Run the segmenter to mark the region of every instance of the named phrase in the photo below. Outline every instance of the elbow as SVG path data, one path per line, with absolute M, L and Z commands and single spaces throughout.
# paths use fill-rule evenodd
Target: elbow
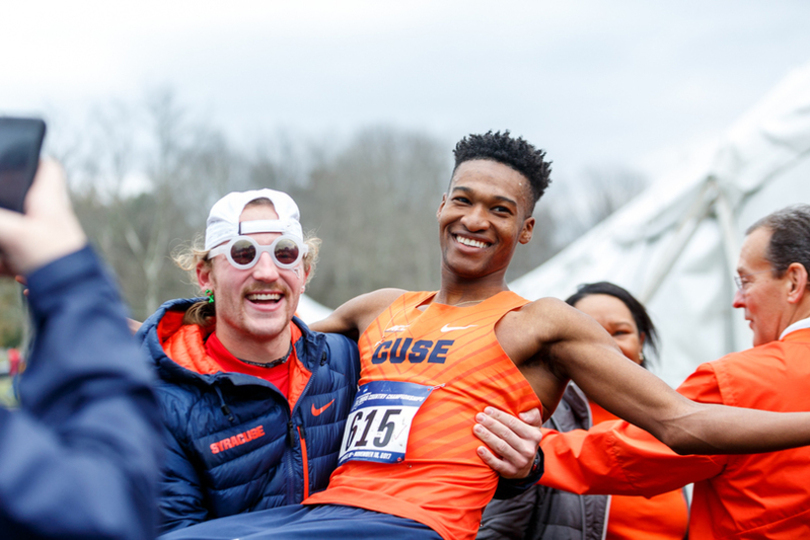
M 688 430 L 674 426 L 670 426 L 662 430 L 660 434 L 654 434 L 657 438 L 674 452 L 679 455 L 687 455 L 713 453 L 714 448 L 709 445 L 703 438 Z
M 665 443 L 671 450 L 677 454 L 682 456 L 694 454 L 699 453 L 695 448 L 686 442 L 679 440 L 672 440 L 671 442 L 665 441 Z

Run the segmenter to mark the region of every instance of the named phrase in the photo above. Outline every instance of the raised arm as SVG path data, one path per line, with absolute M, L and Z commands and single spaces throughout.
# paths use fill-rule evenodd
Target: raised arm
M 25 216 L 0 209 L 0 250 L 5 271 L 26 274 L 29 290 L 29 301 L 36 335 L 26 370 L 20 380 L 20 410 L 0 409 L 0 529 L 2 538 L 152 538 L 156 521 L 154 502 L 162 449 L 159 411 L 151 389 L 151 373 L 127 327 L 124 316 L 125 310 L 114 284 L 89 246 L 69 205 L 63 174 L 55 164 L 43 164 L 27 198 Z
M 399 289 L 382 289 L 358 296 L 344 303 L 325 319 L 314 323 L 310 325 L 311 329 L 320 332 L 343 334 L 357 341 L 365 330 L 383 310 L 406 291 Z
M 157 502 L 160 514 L 159 534 L 164 534 L 170 531 L 187 527 L 204 521 L 210 518 L 209 513 L 205 506 L 205 495 L 197 472 L 193 464 L 170 428 L 165 436 L 167 454 L 162 469 L 160 483 L 160 496 Z
M 551 299 L 544 299 L 526 306 L 520 315 L 520 328 L 531 338 L 530 348 L 560 376 L 573 379 L 588 396 L 611 412 L 648 431 L 679 454 L 753 453 L 773 451 L 810 444 L 810 413 L 778 413 L 694 402 L 677 393 L 654 375 L 625 358 L 617 349 L 608 335 L 596 321 L 561 302 Z

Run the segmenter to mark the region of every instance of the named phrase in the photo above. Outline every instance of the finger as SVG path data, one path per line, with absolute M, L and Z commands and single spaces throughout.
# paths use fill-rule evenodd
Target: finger
M 16 274 L 14 277 L 15 281 L 20 284 L 24 286 L 23 291 L 23 295 L 27 297 L 28 295 L 27 281 L 24 275 Z
M 54 214 L 60 216 L 64 214 L 67 209 L 68 213 L 71 207 L 64 170 L 58 162 L 48 159 L 43 159 L 40 163 L 34 180 L 24 202 L 25 211 L 26 215 L 39 215 Z
M 523 439 L 520 437 L 511 429 L 506 425 L 493 417 L 484 413 L 478 413 L 476 417 L 477 426 L 480 426 L 486 430 L 480 432 L 488 438 L 487 443 L 490 444 L 490 441 L 501 443 L 507 445 L 512 448 L 521 448 L 525 445 Z M 500 454 L 500 450 L 491 446 L 490 447 Z
M 528 456 L 534 454 L 527 444 L 521 447 L 521 442 L 518 438 L 517 443 L 511 444 L 491 431 L 481 424 L 477 424 L 474 428 L 474 433 L 481 441 L 485 443 L 490 450 L 500 458 L 513 463 L 518 467 L 524 466 L 528 461 Z
M 539 427 L 528 424 L 513 416 L 491 407 L 487 407 L 484 412 L 476 415 L 476 420 L 513 446 L 517 447 L 532 446 L 531 451 L 534 451 L 542 438 L 542 434 Z
M 12 240 L 18 236 L 20 231 L 24 225 L 23 216 L 17 212 L 3 208 L 0 208 L 0 241 L 4 244 Z
M 517 471 L 514 466 L 507 461 L 500 459 L 491 452 L 485 446 L 479 446 L 477 449 L 478 456 L 489 466 L 501 476 L 507 478 L 512 478 L 517 475 Z
M 520 413 L 519 416 L 520 419 L 527 424 L 532 426 L 538 428 L 542 427 L 543 422 L 541 409 L 536 408 L 525 412 Z
M 525 422 L 519 418 L 493 407 L 486 407 L 484 413 L 502 424 L 519 437 L 524 438 L 536 438 L 538 433 L 537 427 Z M 531 414 L 531 411 L 526 412 Z

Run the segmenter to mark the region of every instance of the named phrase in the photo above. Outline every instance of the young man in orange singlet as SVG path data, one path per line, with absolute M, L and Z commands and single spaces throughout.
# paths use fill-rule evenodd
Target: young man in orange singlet
M 544 420 L 553 412 L 570 378 L 606 409 L 646 429 L 678 452 L 757 452 L 810 444 L 810 413 L 779 414 L 695 403 L 676 393 L 663 382 L 626 359 L 598 323 L 555 298 L 529 302 L 508 291 L 504 276 L 517 244 L 530 242 L 535 221 L 531 211 L 548 184 L 549 165 L 541 151 L 519 138 L 492 132 L 465 138 L 456 146 L 456 168 L 437 213 L 442 254 L 441 289 L 434 293 L 413 293 L 392 289 L 376 291 L 347 302 L 316 327 L 320 331 L 339 332 L 357 338 L 361 353 L 361 387 L 348 420 L 339 465 L 326 490 L 307 499 L 305 508 L 263 512 L 187 529 L 188 535 L 170 538 L 263 538 L 286 539 L 320 536 L 332 538 L 381 537 L 382 525 L 388 538 L 474 538 L 483 506 L 495 490 L 497 477 L 482 463 L 469 458 L 478 448 L 472 432 L 483 429 L 464 420 L 463 411 L 493 405 L 515 416 L 542 403 Z M 489 429 L 502 429 L 489 421 Z

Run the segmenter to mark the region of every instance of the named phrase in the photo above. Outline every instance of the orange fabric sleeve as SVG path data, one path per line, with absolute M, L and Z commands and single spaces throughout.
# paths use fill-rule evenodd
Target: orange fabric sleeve
M 687 532 L 689 519 L 689 511 L 686 498 L 681 488 L 648 498 L 637 496 L 613 495 L 610 499 L 608 514 L 607 530 L 604 540 L 683 540 Z M 617 417 L 591 401 L 590 406 L 594 425 L 607 421 L 617 421 Z
M 545 454 L 545 472 L 539 483 L 554 488 L 582 494 L 611 494 L 652 496 L 679 488 L 687 484 L 713 477 L 721 472 L 726 462 L 726 456 L 679 456 L 647 432 L 621 420 L 599 424 L 587 431 L 578 430 L 562 433 L 545 429 L 541 446 Z M 723 403 L 712 367 L 704 363 L 677 390 L 690 399 L 712 403 Z

